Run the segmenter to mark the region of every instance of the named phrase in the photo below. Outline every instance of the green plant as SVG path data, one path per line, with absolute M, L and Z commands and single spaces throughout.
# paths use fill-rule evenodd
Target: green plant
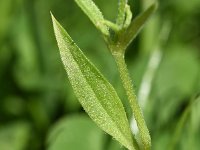
M 151 139 L 141 110 L 138 104 L 137 100 L 124 58 L 125 51 L 128 46 L 133 40 L 142 28 L 144 24 L 151 15 L 156 10 L 156 4 L 152 4 L 148 9 L 134 19 L 132 21 L 132 14 L 129 6 L 126 0 L 120 0 L 116 23 L 113 23 L 105 19 L 98 8 L 92 0 L 75 0 L 79 6 L 91 20 L 96 27 L 102 34 L 107 45 L 116 62 L 119 71 L 123 86 L 126 92 L 133 114 L 138 126 L 140 138 L 139 140 L 132 136 L 129 123 L 122 103 L 115 90 L 112 86 L 97 69 L 86 57 L 64 29 L 52 15 L 54 29 L 62 61 L 66 70 L 70 82 L 73 88 L 75 94 L 85 110 L 92 119 L 99 127 L 112 136 L 123 145 L 130 150 L 140 149 L 149 150 L 151 147 Z

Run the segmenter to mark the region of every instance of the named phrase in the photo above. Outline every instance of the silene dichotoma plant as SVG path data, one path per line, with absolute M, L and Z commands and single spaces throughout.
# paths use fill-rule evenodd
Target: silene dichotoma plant
M 74 92 L 85 111 L 86 111 L 92 120 L 103 130 L 119 142 L 129 150 L 151 150 L 151 139 L 141 110 L 138 104 L 129 73 L 124 58 L 125 51 L 128 46 L 133 40 L 142 28 L 144 24 L 156 9 L 156 3 L 152 5 L 137 17 L 132 20 L 132 14 L 130 7 L 127 3 L 127 0 L 119 0 L 118 13 L 117 18 L 115 23 L 109 21 L 104 18 L 101 12 L 92 0 L 74 0 L 101 33 L 110 51 L 116 62 L 122 82 L 124 88 L 131 108 L 139 130 L 139 139 L 137 139 L 132 135 L 126 113 L 121 101 L 114 88 L 105 78 L 100 72 L 87 58 L 56 19 L 52 16 L 53 25 L 56 38 L 60 52 L 61 58 L 68 76 L 70 82 L 73 88 Z

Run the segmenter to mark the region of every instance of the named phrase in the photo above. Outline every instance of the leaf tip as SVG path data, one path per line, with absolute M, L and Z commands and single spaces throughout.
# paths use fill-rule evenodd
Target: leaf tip
M 50 13 L 53 25 L 55 35 L 59 34 L 58 33 L 58 31 L 62 29 L 62 27 L 54 16 L 50 10 Z M 57 40 L 57 35 L 56 37 Z
M 53 22 L 56 20 L 54 16 L 50 10 L 50 13 L 52 21 Z
M 159 2 L 157 1 L 153 3 L 150 7 L 153 11 L 154 13 L 156 11 L 159 5 Z

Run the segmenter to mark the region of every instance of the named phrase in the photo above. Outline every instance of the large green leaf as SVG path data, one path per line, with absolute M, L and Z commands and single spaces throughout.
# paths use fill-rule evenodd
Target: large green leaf
M 91 0 L 75 0 L 75 1 L 78 5 L 90 19 L 96 27 L 98 29 L 104 34 L 107 35 L 109 34 L 108 29 L 109 28 L 105 25 L 104 20 L 104 18 L 101 12 L 94 2 Z
M 101 128 L 106 132 L 111 135 L 116 139 L 122 144 L 129 149 L 132 150 L 134 149 L 129 125 L 124 108 L 116 92 L 112 86 L 95 67 L 85 56 L 79 48 L 73 41 L 68 34 L 64 29 L 56 20 L 52 15 L 53 24 L 56 37 L 60 51 L 61 57 L 65 68 L 68 75 L 69 80 L 71 83 L 74 91 L 78 99 L 82 105 L 85 110 L 89 115 L 97 124 Z
M 86 116 L 81 115 L 76 115 L 68 117 L 67 117 L 58 122 L 53 128 L 50 132 L 49 136 L 48 137 L 48 150 L 67 150 L 65 149 L 74 150 L 103 150 L 104 142 L 103 137 L 104 139 L 105 134 Z

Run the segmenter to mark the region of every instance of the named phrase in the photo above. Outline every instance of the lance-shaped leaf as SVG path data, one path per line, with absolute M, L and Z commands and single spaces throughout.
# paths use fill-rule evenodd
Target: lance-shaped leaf
M 121 42 L 124 46 L 124 48 L 128 47 L 128 46 L 138 34 L 143 27 L 146 22 L 154 12 L 155 11 L 157 7 L 157 3 L 152 4 L 147 10 L 146 10 L 133 20 L 130 25 L 125 32 L 124 31 L 120 38 L 120 44 Z
M 101 12 L 94 2 L 91 0 L 75 0 L 75 1 L 78 5 L 90 19 L 99 31 L 100 30 L 103 34 L 108 36 L 109 34 L 108 28 L 104 23 L 104 18 Z
M 98 126 L 106 132 L 111 135 L 122 144 L 130 150 L 134 150 L 132 138 L 128 122 L 125 111 L 121 102 L 116 92 L 112 86 L 95 67 L 85 56 L 79 48 L 73 41 L 68 34 L 63 28 L 55 19 L 52 15 L 55 34 L 60 52 L 61 58 L 65 68 L 68 75 L 69 80 L 77 97 L 79 101 L 82 105 L 85 110 Z

